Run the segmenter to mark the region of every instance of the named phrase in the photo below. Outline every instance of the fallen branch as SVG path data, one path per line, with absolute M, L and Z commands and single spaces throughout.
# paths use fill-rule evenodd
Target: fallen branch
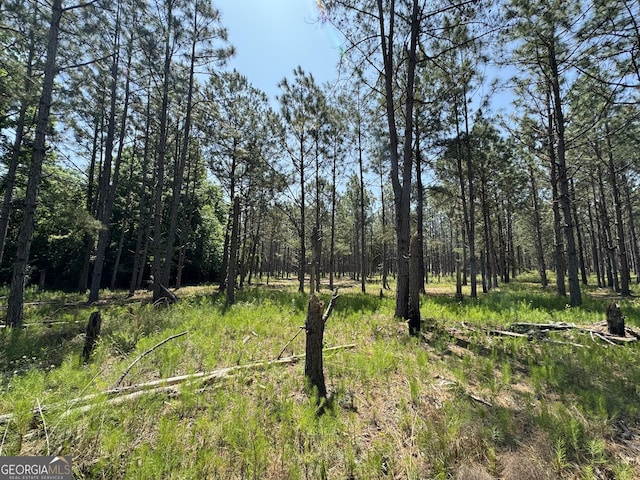
M 492 336 L 502 336 L 516 338 L 521 338 L 531 340 L 535 337 L 529 333 L 518 333 L 510 331 L 492 329 L 490 328 L 481 328 L 480 331 L 483 331 Z M 553 340 L 548 338 L 544 338 L 543 341 L 550 343 L 561 345 L 567 345 L 582 348 L 586 346 L 578 343 Z M 463 321 L 462 326 L 468 330 L 475 332 L 479 331 L 478 328 L 473 327 L 466 325 Z
M 586 346 L 585 345 L 573 342 L 567 342 L 554 340 L 546 339 L 545 338 L 545 342 L 559 345 L 563 345 L 572 346 L 580 348 L 586 348 Z
M 489 407 L 493 407 L 493 405 L 489 402 L 477 396 L 467 392 L 465 392 L 471 399 L 477 402 Z
M 619 336 L 608 333 L 606 326 L 603 322 L 599 322 L 590 326 L 580 326 L 573 324 L 559 323 L 553 324 L 531 323 L 514 323 L 509 328 L 510 330 L 523 331 L 527 331 L 527 334 L 518 333 L 524 335 L 531 337 L 531 333 L 535 332 L 540 333 L 546 333 L 550 331 L 563 331 L 574 330 L 581 333 L 589 334 L 594 341 L 596 336 L 607 343 L 614 345 L 622 345 L 637 341 L 640 337 L 639 334 L 626 326 L 625 331 L 629 336 Z M 579 344 L 569 343 L 576 346 L 583 346 Z
M 157 387 L 153 389 L 137 391 L 128 394 L 110 398 L 105 400 L 103 404 L 114 405 L 118 405 L 130 400 L 140 397 L 146 394 L 161 393 L 166 393 L 170 396 L 175 396 L 179 394 L 179 386 L 172 385 L 170 386 Z M 81 413 L 85 413 L 93 409 L 99 402 L 98 402 L 67 409 L 61 416 L 61 420 L 73 414 Z
M 526 334 L 500 330 L 489 329 L 488 328 L 487 333 L 492 336 L 503 336 L 515 338 L 520 338 L 531 339 L 530 335 Z
M 305 353 L 276 360 L 256 362 L 223 368 L 209 372 L 201 372 L 160 379 L 129 386 L 109 389 L 101 392 L 69 400 L 63 404 L 60 403 L 33 409 L 32 413 L 37 416 L 40 411 L 46 411 L 56 407 L 67 407 L 65 416 L 73 412 L 81 412 L 90 410 L 95 404 L 105 402 L 109 404 L 121 403 L 129 399 L 136 398 L 145 393 L 175 392 L 177 394 L 182 384 L 189 384 L 195 381 L 200 381 L 205 385 L 210 385 L 219 379 L 228 378 L 231 374 L 241 370 L 265 368 L 274 365 L 283 365 L 297 363 L 300 359 L 305 358 Z M 356 348 L 356 344 L 346 344 L 323 349 L 327 352 Z M 0 424 L 4 424 L 13 419 L 13 414 L 2 414 L 0 418 Z
M 520 333 L 523 331 L 535 330 L 540 331 L 547 331 L 558 330 L 556 331 L 568 330 L 576 328 L 576 324 L 558 323 L 551 323 L 547 324 L 541 323 L 526 323 L 518 322 L 510 325 L 509 329 Z
M 52 321 L 44 320 L 46 321 L 35 323 L 29 323 L 23 324 L 21 328 L 36 327 L 45 327 L 49 328 L 55 325 L 66 325 L 81 324 L 82 322 L 78 320 L 68 321 Z M 6 325 L 2 324 L 4 325 L 0 325 L 0 329 L 6 328 Z
M 471 399 L 488 407 L 493 407 L 492 403 L 491 403 L 472 393 L 466 390 L 463 385 L 462 385 L 456 381 L 448 380 L 443 378 L 439 383 L 439 387 L 457 387 L 461 393 L 467 396 Z M 435 378 L 442 378 L 438 376 Z
M 576 330 L 582 333 L 592 334 L 597 336 L 608 343 L 615 345 L 621 345 L 634 342 L 639 339 L 636 337 L 622 337 L 609 334 L 603 331 L 596 330 L 591 328 L 576 327 Z
M 163 340 L 137 357 L 128 367 L 122 374 L 118 380 L 115 384 L 113 388 L 117 388 L 122 382 L 131 369 L 144 357 L 162 345 L 173 339 L 183 336 L 190 332 L 186 331 L 179 334 L 173 335 Z
M 304 326 L 300 326 L 298 331 L 286 344 L 282 349 L 279 354 L 278 353 L 277 360 L 281 358 L 286 349 L 305 328 Z

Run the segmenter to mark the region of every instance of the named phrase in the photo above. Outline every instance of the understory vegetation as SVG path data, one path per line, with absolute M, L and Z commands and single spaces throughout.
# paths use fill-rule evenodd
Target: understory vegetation
M 124 294 L 105 294 L 101 305 L 87 306 L 80 295 L 28 292 L 24 329 L 3 329 L 0 333 L 2 374 L 0 404 L 1 455 L 73 455 L 74 478 L 365 479 L 385 478 L 434 479 L 634 479 L 640 476 L 640 427 L 638 342 L 616 346 L 577 331 L 530 339 L 489 336 L 485 327 L 505 329 L 514 322 L 563 322 L 587 325 L 600 322 L 612 297 L 592 287 L 581 307 L 568 307 L 565 301 L 526 276 L 476 299 L 456 300 L 454 283 L 430 283 L 422 300 L 423 336 L 408 337 L 406 325 L 393 318 L 394 296 L 372 281 L 368 294 L 360 293 L 358 285 L 341 284 L 339 298 L 325 331 L 325 347 L 356 346 L 325 351 L 324 367 L 331 403 L 322 415 L 304 392 L 303 361 L 254 365 L 275 359 L 303 324 L 309 296 L 297 292 L 294 282 L 239 290 L 236 305 L 226 308 L 224 296 L 212 287 L 181 288 L 182 302 L 169 306 L 152 306 L 146 294 L 123 300 Z M 122 399 L 107 393 L 137 357 L 167 337 L 185 332 L 142 357 L 127 373 L 119 386 L 125 390 L 154 380 L 251 364 L 208 379 L 181 383 L 179 389 L 153 390 Z M 102 315 L 102 336 L 89 362 L 83 365 L 84 328 L 90 313 L 98 308 Z M 640 326 L 640 304 L 636 297 L 618 298 L 628 326 Z M 304 353 L 303 333 L 284 350 L 283 359 Z M 332 292 L 323 289 L 322 296 L 327 302 Z

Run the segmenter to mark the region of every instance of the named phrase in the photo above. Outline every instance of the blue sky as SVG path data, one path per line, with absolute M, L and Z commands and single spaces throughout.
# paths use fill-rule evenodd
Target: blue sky
M 214 5 L 222 12 L 222 24 L 227 28 L 230 42 L 236 49 L 236 56 L 228 62 L 228 69 L 234 68 L 247 77 L 254 86 L 266 92 L 273 102 L 279 93 L 277 83 L 285 77 L 291 78 L 293 70 L 299 65 L 307 72 L 312 73 L 318 84 L 335 81 L 338 75 L 336 66 L 340 59 L 340 51 L 332 37 L 329 25 L 322 26 L 317 20 L 319 16 L 316 5 L 316 0 L 214 0 Z

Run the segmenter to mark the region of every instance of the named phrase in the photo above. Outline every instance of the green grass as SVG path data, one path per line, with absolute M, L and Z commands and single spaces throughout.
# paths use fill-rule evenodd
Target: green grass
M 355 343 L 358 347 L 325 354 L 325 376 L 334 400 L 322 416 L 304 391 L 303 363 L 243 371 L 207 386 L 196 383 L 183 387 L 179 395 L 146 394 L 117 405 L 98 402 L 85 412 L 70 409 L 69 399 L 100 392 L 112 386 L 136 357 L 169 336 L 188 331 L 142 358 L 125 377 L 123 386 L 275 358 L 304 322 L 307 297 L 296 292 L 295 285 L 250 287 L 238 293 L 237 304 L 227 309 L 213 288 L 183 289 L 181 304 L 155 308 L 139 297 L 126 302 L 117 294 L 99 308 L 103 319 L 102 336 L 88 365 L 81 362 L 84 326 L 92 310 L 77 297 L 31 292 L 25 322 L 33 325 L 20 331 L 0 330 L 0 413 L 13 413 L 11 421 L 0 424 L 2 455 L 72 454 L 75 478 L 195 478 L 246 479 L 501 478 L 505 479 L 598 478 L 598 471 L 614 479 L 638 478 L 637 449 L 640 444 L 638 345 L 612 347 L 575 333 L 571 339 L 557 335 L 553 338 L 584 344 L 585 348 L 533 340 L 490 337 L 478 326 L 505 327 L 514 322 L 559 322 L 587 324 L 602 320 L 610 299 L 595 289 L 586 290 L 584 306 L 574 308 L 527 277 L 476 299 L 455 300 L 453 284 L 445 281 L 428 286 L 428 295 L 421 300 L 428 340 L 408 337 L 406 325 L 393 318 L 393 293 L 379 297 L 380 284 L 369 284 L 370 294 L 361 294 L 356 287 L 344 288 L 324 333 L 326 346 Z M 640 303 L 636 297 L 619 300 L 629 325 L 639 325 Z M 304 333 L 286 349 L 286 355 L 304 353 Z M 467 346 L 456 345 L 456 336 L 466 338 Z M 44 326 L 46 320 L 66 323 Z M 325 303 L 332 293 L 323 290 Z

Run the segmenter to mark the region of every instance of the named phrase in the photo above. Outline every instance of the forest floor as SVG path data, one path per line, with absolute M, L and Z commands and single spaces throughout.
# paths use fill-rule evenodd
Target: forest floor
M 103 292 L 103 301 L 89 307 L 78 294 L 30 291 L 25 311 L 27 328 L 15 331 L 0 328 L 0 455 L 72 455 L 74 478 L 179 479 L 372 479 L 379 478 L 487 480 L 602 479 L 640 479 L 640 341 L 619 345 L 598 334 L 609 303 L 619 302 L 629 327 L 640 330 L 640 297 L 621 298 L 593 287 L 586 288 L 582 307 L 568 307 L 567 300 L 539 287 L 533 275 L 525 276 L 477 299 L 454 299 L 455 286 L 447 280 L 429 284 L 422 300 L 423 332 L 418 338 L 409 337 L 406 324 L 393 318 L 394 295 L 375 282 L 367 284 L 368 293 L 362 294 L 357 281 L 340 281 L 340 296 L 326 326 L 324 370 L 332 401 L 322 414 L 305 392 L 303 374 L 304 332 L 297 336 L 275 362 L 284 346 L 299 332 L 305 317 L 308 295 L 298 294 L 293 280 L 243 288 L 230 309 L 212 285 L 179 289 L 179 304 L 151 306 L 148 291 L 127 300 L 123 292 Z M 102 330 L 99 342 L 87 364 L 82 359 L 85 326 L 91 312 L 101 311 Z M 566 329 L 541 333 L 539 329 L 511 336 L 517 323 L 565 325 Z M 327 303 L 332 293 L 325 288 L 320 295 Z

